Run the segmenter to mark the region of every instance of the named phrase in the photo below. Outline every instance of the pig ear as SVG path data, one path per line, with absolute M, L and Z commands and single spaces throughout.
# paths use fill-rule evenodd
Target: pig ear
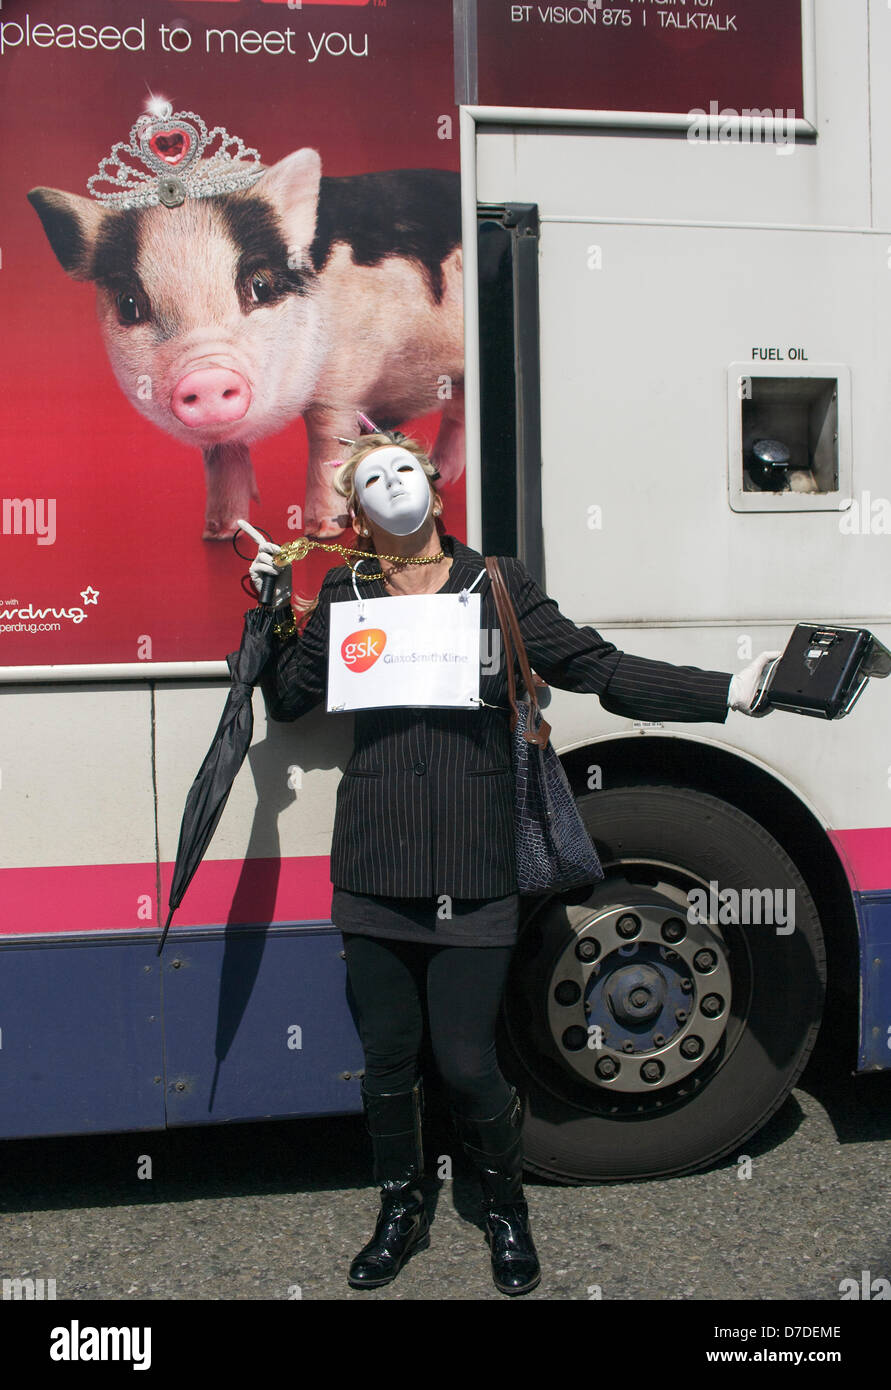
M 274 206 L 280 215 L 290 245 L 306 249 L 312 241 L 315 233 L 317 209 L 321 176 L 321 161 L 318 152 L 307 147 L 291 153 L 266 171 L 256 187 Z
M 94 248 L 98 232 L 106 215 L 101 206 L 95 201 L 59 190 L 47 188 L 35 188 L 26 195 L 39 216 L 51 246 L 64 270 L 75 279 L 90 279 Z

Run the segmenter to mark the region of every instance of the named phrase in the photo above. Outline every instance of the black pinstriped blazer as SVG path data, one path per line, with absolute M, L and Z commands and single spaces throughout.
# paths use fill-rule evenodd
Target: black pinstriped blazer
M 490 675 L 482 667 L 479 695 L 491 708 L 468 710 L 394 708 L 355 712 L 355 747 L 338 788 L 330 876 L 334 885 L 357 893 L 399 896 L 499 897 L 517 891 L 514 839 L 514 794 L 506 671 L 500 661 Z M 554 687 L 599 695 L 602 706 L 617 715 L 645 719 L 725 722 L 730 674 L 625 655 L 590 627 L 576 627 L 539 588 L 518 559 L 500 561 L 533 669 Z M 301 636 L 282 640 L 260 678 L 268 713 L 275 720 L 295 720 L 326 697 L 329 603 L 356 599 L 349 568 L 339 565 L 325 576 L 318 604 Z M 448 535 L 441 543 L 454 560 L 441 593 L 457 593 L 476 580 L 485 558 Z M 475 586 L 481 595 L 481 628 L 499 628 L 488 574 Z M 362 594 L 372 599 L 388 595 L 382 579 L 361 583 Z

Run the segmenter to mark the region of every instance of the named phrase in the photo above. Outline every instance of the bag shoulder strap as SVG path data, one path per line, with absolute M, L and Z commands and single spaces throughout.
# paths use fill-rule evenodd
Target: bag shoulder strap
M 508 687 L 508 698 L 511 709 L 511 731 L 515 730 L 518 719 L 518 712 L 516 702 L 516 686 L 514 670 L 514 656 L 509 627 L 504 607 L 503 586 L 499 583 L 500 575 L 496 557 L 486 557 L 485 564 L 489 576 L 498 619 L 501 632 Z
M 542 716 L 528 659 L 517 617 L 496 556 L 485 557 L 502 634 L 507 665 L 508 695 L 512 711 L 511 728 L 515 730 L 518 717 L 514 671 L 514 649 L 529 699 L 531 717 L 527 722 L 525 737 L 527 742 L 535 743 L 542 748 L 546 747 L 552 728 Z

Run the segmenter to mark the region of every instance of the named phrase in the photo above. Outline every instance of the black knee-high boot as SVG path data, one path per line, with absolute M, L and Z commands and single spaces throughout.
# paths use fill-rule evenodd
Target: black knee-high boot
M 374 1095 L 367 1092 L 363 1081 L 361 1089 L 374 1156 L 373 1177 L 381 1186 L 381 1206 L 373 1236 L 351 1263 L 347 1282 L 354 1288 L 374 1288 L 391 1282 L 412 1252 L 429 1246 L 429 1224 L 419 1184 L 424 1168 L 421 1126 L 422 1084 L 420 1078 L 410 1091 Z
M 482 1188 L 487 1241 L 490 1247 L 494 1283 L 501 1292 L 512 1295 L 529 1292 L 540 1283 L 540 1268 L 528 1221 L 528 1209 L 522 1186 L 521 1103 L 515 1089 L 511 1086 L 511 1099 L 501 1112 L 489 1119 L 473 1120 L 452 1109 L 463 1148 L 479 1172 Z

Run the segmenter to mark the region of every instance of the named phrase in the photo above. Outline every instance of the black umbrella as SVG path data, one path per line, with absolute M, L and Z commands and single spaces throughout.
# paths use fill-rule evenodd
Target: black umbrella
M 174 911 L 178 908 L 216 829 L 235 779 L 249 749 L 253 733 L 252 692 L 273 650 L 273 623 L 278 618 L 272 608 L 260 606 L 246 613 L 241 643 L 238 652 L 227 655 L 232 684 L 214 739 L 190 789 L 184 810 L 169 901 L 169 913 L 156 954 L 161 954 Z

